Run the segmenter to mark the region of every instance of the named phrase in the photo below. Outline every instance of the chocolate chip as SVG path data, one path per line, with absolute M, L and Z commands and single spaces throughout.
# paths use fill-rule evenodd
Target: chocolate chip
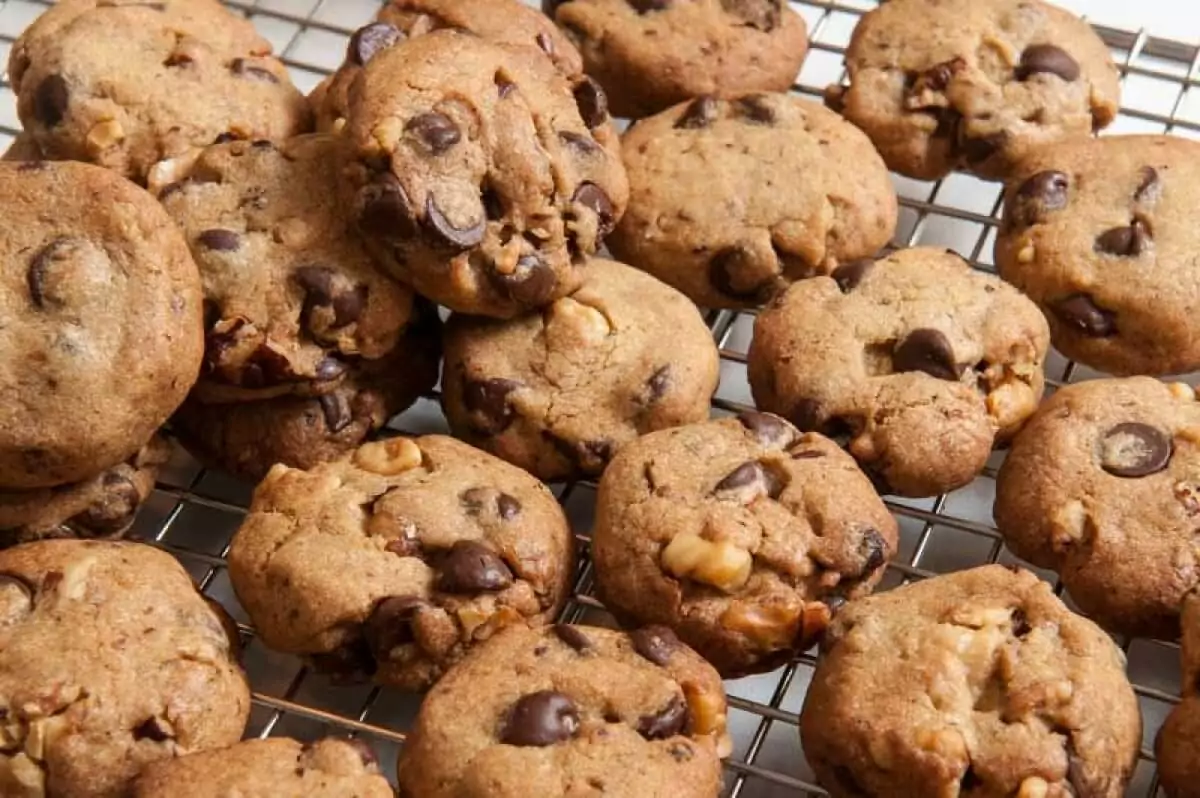
M 396 238 L 410 238 L 415 235 L 416 227 L 414 212 L 409 197 L 397 178 L 392 173 L 384 173 L 362 189 L 359 196 L 359 223 L 363 230 L 371 234 Z
M 692 101 L 675 122 L 674 127 L 678 129 L 700 129 L 708 127 L 717 119 L 719 108 L 717 99 L 710 95 L 704 95 Z
M 580 723 L 578 711 L 573 701 L 562 693 L 547 690 L 524 695 L 512 706 L 503 722 L 499 737 L 503 744 L 527 747 L 544 747 L 571 739 L 578 731 Z
M 294 379 L 298 376 L 292 368 L 290 360 L 283 354 L 264 342 L 251 355 L 243 372 L 242 382 L 246 387 L 259 388 L 280 384 Z
M 669 364 L 663 366 L 656 370 L 647 382 L 648 394 L 649 402 L 653 403 L 661 399 L 669 389 L 671 385 L 671 367 Z
M 721 0 L 721 4 L 724 11 L 740 19 L 746 25 L 768 33 L 778 27 L 782 11 L 782 0 Z
M 463 402 L 466 409 L 483 420 L 482 431 L 488 434 L 497 434 L 508 427 L 514 417 L 514 410 L 508 400 L 509 393 L 524 387 L 522 382 L 501 378 L 493 378 L 481 381 L 472 381 L 465 384 L 463 390 Z
M 794 440 L 794 431 L 790 425 L 780 417 L 766 413 L 751 411 L 740 414 L 737 418 L 744 428 L 751 433 L 760 444 L 776 446 L 786 446 Z
M 855 289 L 870 272 L 874 265 L 874 261 L 866 258 L 839 265 L 830 275 L 837 285 L 840 291 L 845 294 Z
M 680 643 L 674 632 L 666 626 L 654 625 L 642 628 L 629 633 L 630 640 L 635 651 L 644 658 L 659 666 L 665 666 L 669 663 L 674 652 L 680 647 Z
M 439 112 L 427 112 L 412 118 L 405 124 L 405 131 L 412 134 L 423 144 L 427 151 L 434 155 L 441 155 L 456 145 L 461 139 L 461 131 L 451 118 Z
M 68 237 L 60 237 L 46 245 L 31 259 L 26 276 L 27 288 L 32 302 L 37 309 L 45 309 L 50 305 L 61 306 L 63 301 L 55 292 L 51 286 L 51 274 L 56 265 L 69 255 L 76 246 L 76 240 Z
M 337 284 L 335 271 L 330 267 L 315 265 L 305 265 L 294 270 L 292 277 L 305 293 L 305 300 L 302 312 L 304 325 L 309 332 L 317 335 L 329 328 L 340 328 L 359 320 L 368 302 L 370 290 L 365 286 L 355 286 L 349 289 L 340 288 Z M 324 318 L 316 311 L 320 308 L 328 309 L 332 318 Z
M 956 74 L 966 68 L 966 61 L 961 57 L 956 57 L 947 61 L 936 64 L 912 76 L 907 92 L 910 102 L 918 99 L 926 92 L 942 93 L 946 90 Z
M 516 88 L 516 84 L 506 75 L 502 71 L 497 71 L 494 75 L 494 82 L 497 88 L 498 97 L 504 99 L 511 95 Z
M 766 495 L 776 499 L 784 487 L 775 476 L 756 461 L 749 461 L 739 466 L 717 483 L 714 489 L 714 493 L 736 493 L 743 496 L 747 499 L 751 499 L 761 495 Z
M 809 398 L 802 398 L 796 402 L 787 418 L 802 432 L 818 431 L 822 425 L 824 413 L 821 404 L 816 400 Z
M 1127 422 L 1116 425 L 1107 432 L 1100 445 L 1100 455 L 1101 467 L 1107 472 L 1117 477 L 1138 478 L 1156 473 L 1166 468 L 1173 454 L 1172 440 L 1156 428 L 1143 423 Z
M 689 714 L 687 704 L 681 696 L 675 694 L 664 707 L 654 714 L 643 716 L 638 720 L 637 729 L 640 735 L 648 740 L 658 740 L 667 739 L 681 733 L 687 725 Z
M 230 132 L 222 132 L 215 137 L 213 141 L 213 145 L 218 145 L 240 140 L 241 140 L 238 136 Z
M 598 238 L 602 238 L 612 232 L 615 226 L 615 209 L 609 196 L 595 183 L 585 181 L 581 183 L 572 196 L 571 201 L 579 203 L 597 215 Z
M 671 6 L 673 0 L 627 0 L 630 6 L 634 8 L 639 14 L 644 14 L 653 11 L 665 10 Z
M 1080 293 L 1069 296 L 1053 305 L 1051 309 L 1056 317 L 1065 325 L 1077 333 L 1094 338 L 1104 338 L 1114 336 L 1117 332 L 1114 313 L 1099 307 L 1091 296 Z
M 1074 58 L 1061 48 L 1051 44 L 1038 44 L 1026 48 L 1021 55 L 1020 63 L 1016 70 L 1017 79 L 1023 81 L 1036 74 L 1053 74 L 1068 82 L 1076 80 L 1080 75 L 1080 67 Z
M 363 636 L 355 636 L 345 643 L 331 651 L 310 655 L 309 659 L 314 669 L 321 673 L 328 674 L 335 682 L 347 684 L 360 682 L 374 675 L 378 667 L 369 646 Z
M 860 574 L 863 578 L 868 576 L 887 562 L 888 547 L 887 542 L 879 531 L 873 528 L 866 528 L 862 533 L 858 548 L 859 553 L 862 558 L 863 564 Z
M 575 86 L 573 92 L 580 116 L 589 129 L 597 129 L 609 119 L 607 98 L 603 89 L 596 81 L 585 75 L 580 82 Z
M 398 42 L 406 38 L 404 33 L 388 23 L 376 22 L 361 28 L 352 35 L 347 50 L 347 60 L 351 63 L 361 66 L 366 64 L 381 51 L 390 48 Z
M 432 193 L 426 198 L 426 222 L 429 228 L 447 245 L 456 250 L 465 250 L 477 245 L 483 240 L 486 229 L 486 218 L 482 215 L 475 223 L 463 228 L 454 227 L 453 223 L 446 217 L 438 206 Z
M 157 718 L 152 716 L 146 719 L 132 730 L 132 735 L 135 740 L 149 740 L 153 742 L 164 742 L 173 738 L 169 728 L 161 721 Z
M 439 564 L 437 588 L 444 592 L 466 594 L 502 590 L 513 583 L 513 573 L 499 556 L 489 547 L 476 541 L 458 540 Z
M 521 503 L 514 497 L 506 493 L 501 492 L 496 499 L 496 505 L 498 514 L 501 519 L 505 521 L 511 521 L 519 515 L 522 509 Z
M 528 308 L 542 307 L 555 295 L 558 285 L 558 279 L 552 267 L 534 253 L 520 257 L 512 274 L 503 274 L 497 271 L 488 272 L 490 279 L 500 292 L 514 302 Z
M 553 40 L 549 35 L 544 32 L 536 34 L 535 42 L 540 49 L 548 55 L 553 55 L 555 51 Z
M 336 358 L 332 356 L 327 356 L 318 363 L 315 370 L 315 375 L 318 380 L 323 381 L 328 381 L 336 379 L 344 375 L 347 369 L 346 365 Z
M 578 652 L 582 653 L 591 649 L 592 643 L 590 639 L 578 626 L 567 624 L 555 624 L 552 628 L 554 633 L 562 642 Z
M 34 94 L 34 115 L 37 120 L 48 127 L 55 127 L 61 122 L 65 115 L 69 104 L 69 88 L 64 78 L 59 75 L 51 75 L 42 80 Z
M 1015 194 L 1009 213 L 1012 223 L 1021 226 L 1027 226 L 1041 222 L 1047 213 L 1065 208 L 1068 203 L 1070 184 L 1069 176 L 1059 171 L 1050 170 L 1037 173 L 1023 182 Z
M 1144 166 L 1140 171 L 1140 182 L 1134 194 L 1134 202 L 1154 202 L 1161 193 L 1161 182 L 1157 170 L 1150 166 Z
M 775 282 L 773 276 L 749 288 L 739 288 L 740 273 L 754 270 L 756 262 L 752 253 L 742 247 L 729 247 L 718 252 L 710 259 L 708 271 L 709 281 L 718 292 L 739 301 L 758 302 L 763 300 Z
M 272 72 L 264 68 L 253 65 L 247 59 L 241 58 L 236 58 L 231 62 L 230 67 L 231 72 L 235 75 L 253 80 L 272 83 L 279 83 L 279 78 Z
M 1151 239 L 1149 229 L 1142 219 L 1134 219 L 1129 226 L 1110 229 L 1097 237 L 1094 246 L 1096 252 L 1121 257 L 1137 257 L 1148 249 Z
M 349 405 L 344 396 L 337 393 L 322 394 L 317 397 L 328 431 L 334 434 L 338 433 L 350 425 L 353 419 Z
M 923 328 L 915 330 L 896 346 L 893 352 L 893 362 L 896 372 L 922 372 L 939 379 L 957 382 L 962 371 L 956 362 L 953 350 L 949 341 L 943 333 L 934 329 Z
M 393 659 L 396 649 L 414 642 L 413 622 L 417 613 L 424 604 L 420 598 L 412 596 L 392 596 L 380 600 L 376 604 L 364 624 L 363 631 L 366 642 L 375 660 L 379 662 L 387 662 Z
M 558 135 L 561 141 L 579 154 L 586 156 L 594 154 L 601 151 L 599 144 L 589 135 L 582 134 L 569 131 L 561 131 Z
M 776 119 L 775 112 L 768 103 L 766 95 L 756 94 L 750 94 L 733 102 L 742 117 L 751 123 L 768 125 L 774 123 Z
M 201 232 L 197 237 L 198 243 L 205 248 L 214 251 L 235 251 L 241 248 L 241 236 L 234 231 L 223 229 L 209 229 Z
M 1013 635 L 1019 638 L 1023 638 L 1029 634 L 1032 628 L 1028 621 L 1027 614 L 1023 608 L 1018 607 L 1011 610 L 1011 624 Z
M 670 744 L 667 749 L 670 756 L 677 762 L 681 763 L 691 761 L 694 757 L 694 751 L 691 745 L 685 742 L 678 742 Z

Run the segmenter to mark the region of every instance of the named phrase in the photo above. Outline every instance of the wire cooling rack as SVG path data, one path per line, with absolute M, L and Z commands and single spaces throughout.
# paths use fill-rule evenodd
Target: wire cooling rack
M 239 622 L 244 644 L 244 663 L 255 691 L 248 736 L 292 736 L 307 740 L 328 733 L 356 734 L 371 742 L 394 781 L 394 759 L 418 708 L 417 698 L 377 687 L 335 687 L 294 658 L 269 651 L 256 638 L 232 592 L 223 558 L 250 498 L 251 488 L 219 472 L 204 470 L 179 451 L 140 517 L 134 535 L 174 553 L 205 592 L 225 605 Z M 734 750 L 726 765 L 725 796 L 732 798 L 775 798 L 825 794 L 814 782 L 799 744 L 797 718 L 815 661 L 808 654 L 774 673 L 727 682 Z M 901 528 L 899 552 L 880 588 L 991 562 L 1013 562 L 991 522 L 995 470 L 1003 456 L 996 454 L 983 476 L 964 489 L 929 500 L 888 500 Z M 1121 116 L 1109 132 L 1165 132 L 1200 139 L 1200 47 L 1132 31 L 1097 26 L 1121 67 L 1124 92 Z M 932 184 L 895 177 L 902 210 L 894 246 L 933 245 L 954 248 L 981 270 L 993 271 L 991 252 L 1001 198 L 998 186 L 957 174 Z M 228 5 L 248 15 L 288 65 L 298 86 L 306 92 L 340 63 L 349 33 L 372 18 L 381 0 L 229 0 Z M 1175 644 L 1138 640 L 1122 642 L 1145 720 L 1141 759 L 1128 796 L 1152 796 L 1157 792 L 1152 747 L 1159 725 L 1179 696 L 1178 648 Z M 794 90 L 818 98 L 825 85 L 843 78 L 842 55 L 856 21 L 876 0 L 815 0 L 791 3 L 810 25 L 810 52 Z M 721 350 L 721 386 L 713 403 L 715 413 L 738 412 L 751 406 L 744 359 L 753 326 L 753 312 L 719 311 L 705 317 Z M 553 486 L 584 546 L 573 598 L 563 613 L 567 620 L 601 624 L 612 623 L 592 594 L 592 572 L 586 544 L 592 521 L 594 483 Z M 0 0 L 0 56 L 5 62 L 14 37 L 51 3 L 46 0 Z M 411 433 L 446 432 L 435 394 L 391 422 L 391 429 Z M 6 146 L 19 127 L 13 96 L 6 80 L 0 83 L 0 145 Z M 1097 375 L 1054 354 L 1047 367 L 1051 388 Z

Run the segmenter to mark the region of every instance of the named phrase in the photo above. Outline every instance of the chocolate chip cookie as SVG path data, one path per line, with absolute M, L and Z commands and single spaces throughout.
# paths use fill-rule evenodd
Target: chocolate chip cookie
M 1160 730 L 1155 745 L 1160 786 L 1169 798 L 1197 798 L 1200 794 L 1200 681 L 1200 594 L 1193 592 L 1184 600 L 1181 614 L 1182 638 L 1182 699 L 1167 718 Z
M 807 50 L 807 29 L 803 18 L 781 0 L 545 0 L 544 6 L 582 52 L 585 70 L 608 91 L 615 115 L 636 118 L 656 113 L 681 102 L 704 95 L 732 96 L 755 91 L 786 91 L 794 82 Z
M 0 487 L 24 491 L 81 482 L 126 460 L 145 444 L 182 401 L 198 375 L 203 348 L 201 287 L 197 270 L 181 234 L 153 196 L 110 171 L 80 163 L 0 162 L 0 263 L 0 443 Z
M 869 135 L 892 170 L 919 179 L 937 179 L 959 167 L 985 178 L 1002 179 L 1017 162 L 1054 141 L 1087 138 L 1116 119 L 1119 96 L 1119 73 L 1103 40 L 1086 22 L 1067 11 L 1039 0 L 891 0 L 861 17 L 845 55 L 850 87 L 829 87 L 826 101 Z
M 1200 329 L 1194 312 L 1200 279 L 1193 269 L 1195 249 L 1191 241 L 1195 203 L 1200 200 L 1200 143 L 1168 136 L 1119 136 L 1059 144 L 1036 152 L 1022 165 L 1009 188 L 1004 221 L 997 239 L 996 262 L 1001 274 L 1037 302 L 1048 316 L 1055 346 L 1069 357 L 1114 374 L 1174 374 L 1200 369 Z
M 375 54 L 355 82 L 346 137 L 359 161 L 347 180 L 359 221 L 379 260 L 424 295 L 458 312 L 505 318 L 543 307 L 579 285 L 578 262 L 598 249 L 625 209 L 629 189 L 602 90 L 585 78 L 572 86 L 537 49 L 492 43 L 461 32 L 442 29 Z
M 0 490 L 0 548 L 46 538 L 68 537 L 89 538 L 117 538 L 122 536 L 132 524 L 138 511 L 153 490 L 159 469 L 170 459 L 170 444 L 157 435 L 131 458 L 85 481 L 57 487 L 20 491 Z
M 837 605 L 870 592 L 896 548 L 897 525 L 856 463 L 833 442 L 815 433 L 800 433 L 783 419 L 764 413 L 746 413 L 740 416 L 651 433 L 624 447 L 600 479 L 592 548 L 598 591 L 607 608 L 623 621 L 635 624 L 665 623 L 727 677 L 775 669 L 819 638 Z
M 117 542 L 46 540 L 0 551 L 0 754 L 0 794 L 8 796 L 78 796 L 82 798 L 125 795 L 139 770 L 152 762 L 236 743 L 243 731 L 250 707 L 249 690 L 220 617 L 196 591 L 186 572 L 172 556 L 146 545 Z
M 622 144 L 631 189 L 629 208 L 608 243 L 616 256 L 659 277 L 705 307 L 748 307 L 760 304 L 794 280 L 832 271 L 839 264 L 874 255 L 890 240 L 897 222 L 897 199 L 886 167 L 864 134 L 820 105 L 785 94 L 751 94 L 725 101 L 706 96 L 639 122 L 625 134 Z
M 228 748 L 199 753 L 152 764 L 144 770 L 133 786 L 132 798 L 227 798 L 231 796 L 271 796 L 275 798 L 394 798 L 392 788 L 381 774 L 376 757 L 369 747 L 361 741 L 326 738 L 307 745 L 284 737 L 244 741 Z
M 931 496 L 968 484 L 982 469 L 994 445 L 1009 440 L 1036 408 L 1044 386 L 1043 366 L 1049 339 L 1046 323 L 1033 303 L 992 275 L 973 270 L 954 252 L 928 248 L 901 250 L 881 260 L 847 263 L 828 276 L 797 282 L 757 318 L 748 357 L 748 375 L 757 406 L 788 418 L 798 427 L 848 439 L 849 451 L 884 491 L 910 496 Z
M 436 685 L 423 703 L 398 765 L 401 797 L 412 798 L 509 798 L 599 795 L 627 798 L 670 795 L 679 798 L 713 798 L 721 788 L 721 758 L 730 752 L 723 685 L 715 671 L 664 627 L 649 627 L 627 634 L 589 626 L 556 625 L 542 630 L 511 626 L 480 647 Z
M 836 798 L 868 795 L 910 798 L 962 795 L 976 798 L 1074 796 L 1094 798 L 1120 798 L 1136 764 L 1142 733 L 1137 699 L 1125 675 L 1123 654 L 1094 623 L 1069 611 L 1046 584 L 1028 572 L 995 565 L 938 577 L 848 604 L 834 619 L 802 710 L 800 726 L 805 755 L 821 784 Z
M 219 134 L 249 139 L 282 139 L 305 131 L 312 124 L 305 99 L 292 85 L 284 65 L 271 55 L 271 44 L 256 33 L 251 23 L 214 0 L 160 0 L 154 3 L 131 0 L 74 0 L 53 5 L 15 41 L 9 57 L 9 73 L 23 126 L 48 158 L 88 161 L 113 169 L 134 180 L 144 180 L 154 163 L 211 143 Z
M 453 433 L 549 482 L 598 475 L 621 446 L 650 431 L 705 420 L 718 379 L 719 357 L 713 338 L 697 310 L 684 296 L 651 277 L 620 263 L 594 258 L 582 269 L 583 285 L 540 312 L 502 323 L 455 314 L 448 323 L 445 336 L 446 363 L 442 399 Z
M 573 539 L 562 512 L 549 490 L 525 473 L 449 437 L 429 436 L 415 439 L 397 438 L 365 444 L 347 458 L 306 471 L 276 466 L 257 490 L 248 516 L 235 537 L 229 555 L 230 577 L 241 601 L 268 647 L 308 656 L 315 667 L 346 679 L 373 677 L 378 682 L 412 690 L 425 689 L 478 642 L 510 624 L 544 624 L 554 617 L 566 596 L 574 570 Z
M 1197 520 L 1200 516 L 1200 405 L 1193 390 L 1184 384 L 1164 384 L 1148 377 L 1089 381 L 1061 389 L 1046 401 L 1019 436 L 998 475 L 994 512 L 997 525 L 1011 551 L 1037 566 L 1056 570 L 1079 608 L 1108 629 L 1125 634 L 1173 639 L 1179 635 L 1179 610 L 1185 596 L 1200 583 L 1200 552 L 1197 548 Z

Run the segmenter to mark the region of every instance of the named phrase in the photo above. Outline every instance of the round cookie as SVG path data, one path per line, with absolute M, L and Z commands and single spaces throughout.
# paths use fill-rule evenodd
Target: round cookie
M 667 625 L 727 677 L 769 671 L 785 663 L 820 637 L 835 607 L 871 591 L 897 547 L 897 524 L 852 458 L 827 439 L 813 433 L 803 434 L 775 415 L 753 413 L 652 433 L 629 444 L 615 457 L 600 481 L 591 549 L 598 591 L 606 607 L 625 623 Z
M 851 82 L 848 88 L 831 86 L 826 101 L 869 135 L 891 169 L 914 178 L 933 180 L 959 167 L 985 178 L 1003 179 L 1016 163 L 1048 144 L 1065 139 L 1085 139 L 1116 119 L 1119 96 L 1119 74 L 1105 43 L 1085 21 L 1065 10 L 1038 0 L 892 0 L 865 14 L 858 23 L 844 58 Z
M 1034 304 L 996 277 L 974 270 L 954 252 L 926 247 L 899 251 L 877 262 L 863 261 L 843 265 L 830 276 L 797 282 L 758 317 L 748 355 L 748 375 L 757 407 L 786 417 L 800 428 L 849 438 L 849 451 L 884 491 L 909 496 L 931 496 L 961 487 L 978 475 L 995 445 L 1005 443 L 1035 410 L 1044 386 L 1043 366 L 1049 339 L 1046 323 Z
M 573 87 L 538 50 L 491 43 L 458 31 L 435 31 L 374 55 L 353 85 L 349 122 L 344 133 L 359 162 L 346 178 L 354 209 L 379 261 L 424 295 L 458 312 L 504 318 L 542 307 L 577 287 L 580 257 L 594 253 L 619 219 L 627 201 L 628 185 L 602 91 L 586 79 Z
M 586 71 L 609 92 L 614 115 L 637 118 L 654 114 L 680 102 L 704 95 L 732 96 L 755 91 L 786 91 L 792 86 L 807 51 L 807 29 L 803 18 L 780 0 L 545 0 L 544 6 L 580 49 Z
M 1200 583 L 1200 555 L 1194 538 L 1200 511 L 1200 407 L 1192 388 L 1141 377 L 1090 381 L 1062 388 L 1046 401 L 1017 438 L 998 475 L 994 517 L 1008 547 L 1020 557 L 1040 567 L 1054 569 L 1081 610 L 1112 631 L 1130 635 L 1173 639 L 1179 635 L 1179 610 L 1185 596 Z
M 0 794 L 16 796 L 77 796 L 81 798 L 126 795 L 130 782 L 144 765 L 182 754 L 230 745 L 240 739 L 250 710 L 249 690 L 220 617 L 196 591 L 186 572 L 170 554 L 137 543 L 47 540 L 0 551 L 0 716 Z
M 600 474 L 611 457 L 625 444 L 650 431 L 704 420 L 719 379 L 719 358 L 715 343 L 699 312 L 684 296 L 640 271 L 615 262 L 593 257 L 582 271 L 582 286 L 540 312 L 502 323 L 455 314 L 447 324 L 444 340 L 446 360 L 442 399 L 447 419 L 455 435 L 510 462 L 549 482 Z
M 376 757 L 369 747 L 361 741 L 329 738 L 306 744 L 287 738 L 246 740 L 228 748 L 193 754 L 172 760 L 155 763 L 145 769 L 133 785 L 132 798 L 228 798 L 232 796 L 270 796 L 274 798 L 393 798 L 394 792 L 380 771 Z
M 724 690 L 717 672 L 663 627 L 650 627 L 627 634 L 589 626 L 558 625 L 543 629 L 509 627 L 481 646 L 433 688 L 423 703 L 397 766 L 401 798 L 510 798 L 597 795 L 625 798 L 672 795 L 678 798 L 713 798 L 721 787 L 721 758 L 730 753 Z
M 545 624 L 555 616 L 569 591 L 574 568 L 573 538 L 560 507 L 548 489 L 523 472 L 449 437 L 428 436 L 415 439 L 397 438 L 366 444 L 344 459 L 305 471 L 276 466 L 257 489 L 247 518 L 233 540 L 228 559 L 232 584 L 265 644 L 275 649 L 308 656 L 317 668 L 347 679 L 373 676 L 377 682 L 412 690 L 426 689 L 473 646 L 508 624 Z
M 874 795 L 896 798 L 934 798 L 955 795 L 973 798 L 1034 797 L 1120 798 L 1136 764 L 1142 735 L 1137 699 L 1125 675 L 1123 652 L 1092 622 L 1069 611 L 1045 583 L 1029 572 L 994 565 L 933 578 L 846 605 L 831 625 L 801 713 L 800 727 L 805 757 L 832 798 Z
M 123 536 L 133 523 L 138 511 L 153 491 L 159 469 L 169 460 L 171 449 L 166 439 L 156 436 L 131 458 L 85 481 L 60 487 L 20 491 L 0 490 L 0 548 L 46 538 L 67 537 L 90 538 L 117 538 Z
M 281 143 L 233 141 L 207 148 L 188 166 L 175 170 L 174 181 L 158 189 L 159 200 L 184 232 L 203 279 L 206 305 L 206 358 L 197 396 L 207 401 L 229 401 L 297 393 L 322 393 L 314 384 L 338 379 L 351 360 L 378 361 L 406 343 L 404 332 L 417 315 L 412 292 L 376 268 L 345 207 L 338 199 L 338 178 L 344 163 L 342 148 L 334 137 L 312 134 Z
M 1159 783 L 1168 798 L 1200 798 L 1200 681 L 1200 595 L 1193 592 L 1184 600 L 1181 615 L 1182 639 L 1181 663 L 1182 677 L 1181 701 L 1170 713 L 1160 729 L 1155 744 Z
M 283 64 L 271 55 L 271 44 L 256 33 L 251 23 L 214 0 L 163 0 L 151 3 L 128 0 L 67 0 L 47 11 L 15 41 L 9 59 L 9 70 L 22 124 L 48 158 L 89 161 L 142 181 L 155 163 L 212 142 L 219 134 L 249 139 L 283 139 L 309 129 L 311 122 L 305 98 L 293 87 Z
M 1001 275 L 1036 301 L 1048 316 L 1055 346 L 1068 357 L 1115 374 L 1175 374 L 1200 369 L 1200 327 L 1194 317 L 1200 281 L 1194 270 L 1193 211 L 1200 199 L 1200 144 L 1171 136 L 1118 136 L 1060 144 L 1034 153 L 1015 175 L 1008 192 L 1005 216 L 996 244 L 996 264 Z
M 753 94 L 726 101 L 703 97 L 636 123 L 623 137 L 622 145 L 630 186 L 630 206 L 608 242 L 615 255 L 674 286 L 703 307 L 750 307 L 760 304 L 793 280 L 830 272 L 841 263 L 875 255 L 891 238 L 897 222 L 897 198 L 886 168 L 866 136 L 832 112 L 816 104 L 786 94 Z
M 196 268 L 181 234 L 151 195 L 109 171 L 79 163 L 0 163 L 0 223 L 5 231 L 0 246 L 0 397 L 0 487 L 24 490 L 81 482 L 123 461 L 144 445 L 182 401 L 197 377 L 203 350 L 201 285 Z

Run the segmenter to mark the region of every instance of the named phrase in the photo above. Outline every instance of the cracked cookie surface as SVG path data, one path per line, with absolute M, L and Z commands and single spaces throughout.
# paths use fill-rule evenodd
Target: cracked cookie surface
M 781 0 L 546 0 L 543 6 L 579 48 L 587 72 L 608 90 L 615 115 L 639 119 L 700 95 L 730 96 L 753 91 L 787 91 L 796 77 L 808 48 L 805 20 Z
M 1197 520 L 1200 516 L 1200 403 L 1189 386 L 1140 377 L 1090 381 L 1061 388 L 1043 404 L 1016 440 L 997 477 L 994 513 L 997 526 L 1012 552 L 1037 566 L 1056 570 L 1072 598 L 1084 612 L 1108 629 L 1125 634 L 1173 639 L 1179 634 L 1179 610 L 1185 596 L 1200 583 L 1200 551 L 1197 547 Z
M 573 540 L 562 511 L 548 489 L 522 471 L 449 437 L 428 436 L 416 439 L 396 438 L 366 444 L 344 459 L 305 471 L 276 466 L 258 488 L 246 520 L 235 537 L 228 557 L 233 586 L 267 646 L 308 656 L 317 668 L 348 679 L 372 676 L 377 682 L 413 690 L 425 689 L 474 645 L 509 624 L 543 624 L 553 618 L 565 598 L 574 567 Z
M 394 793 L 380 770 L 374 753 L 362 741 L 328 738 L 305 744 L 287 738 L 269 738 L 244 741 L 228 748 L 199 753 L 153 764 L 145 769 L 134 784 L 131 798 L 229 798 L 233 796 L 271 796 L 275 798 L 393 798 Z
M 1180 703 L 1171 711 L 1160 730 L 1155 745 L 1156 762 L 1160 785 L 1169 798 L 1198 798 L 1200 794 L 1200 594 L 1193 592 L 1184 600 L 1181 615 L 1182 638 L 1181 653 L 1182 682 Z
M 1194 268 L 1194 209 L 1200 196 L 1200 144 L 1173 136 L 1113 136 L 1056 145 L 1032 154 L 1010 183 L 1004 219 L 996 244 L 996 263 L 1000 274 L 1037 302 L 1048 317 L 1055 346 L 1070 358 L 1114 374 L 1176 374 L 1200 369 L 1200 329 L 1195 318 L 1200 279 Z
M 818 104 L 781 94 L 753 94 L 727 100 L 704 97 L 640 121 L 623 136 L 622 147 L 630 184 L 630 206 L 608 242 L 615 255 L 674 286 L 703 307 L 746 307 L 760 304 L 794 280 L 832 271 L 840 263 L 874 255 L 891 239 L 897 220 L 897 200 L 887 169 L 867 138 L 857 129 Z
M 425 296 L 459 312 L 506 318 L 544 306 L 578 286 L 580 258 L 595 252 L 620 218 L 628 199 L 628 184 L 602 90 L 588 78 L 571 85 L 539 51 L 489 42 L 458 31 L 441 29 L 375 54 L 352 85 L 349 120 L 344 133 L 358 161 L 345 180 L 361 227 L 379 261 Z
M 1019 161 L 1046 144 L 1065 139 L 1084 139 L 1116 119 L 1119 95 L 1118 71 L 1102 38 L 1084 21 L 1066 10 L 1035 0 L 892 0 L 861 17 L 845 54 L 850 87 L 830 87 L 826 100 L 871 137 L 891 169 L 914 178 L 936 179 L 959 167 L 986 178 L 1001 179 Z
M 683 295 L 638 270 L 616 262 L 593 258 L 582 268 L 582 286 L 538 313 L 501 323 L 457 314 L 447 323 L 445 338 L 446 362 L 442 404 L 454 434 L 548 481 L 599 475 L 616 451 L 643 433 L 706 419 L 718 379 L 719 357 L 713 338 L 698 311 Z
M 600 481 L 592 546 L 598 592 L 607 608 L 623 620 L 667 625 L 727 677 L 774 669 L 817 641 L 837 605 L 869 593 L 897 548 L 897 526 L 865 475 L 835 443 L 814 433 L 802 434 L 778 416 L 750 412 L 740 416 L 651 433 L 626 446 L 614 459 Z
M 1008 441 L 1035 410 L 1044 386 L 1043 364 L 1050 339 L 1046 322 L 1034 304 L 996 277 L 974 270 L 956 254 L 941 249 L 917 248 L 897 252 L 879 261 L 860 261 L 844 265 L 832 274 L 795 283 L 758 317 L 748 356 L 748 375 L 757 407 L 786 417 L 802 429 L 849 437 L 849 450 L 883 490 L 909 496 L 930 496 L 966 485 L 981 471 L 994 445 Z
M 670 795 L 680 798 L 711 798 L 721 789 L 721 759 L 730 752 L 723 685 L 715 671 L 664 627 L 649 627 L 627 634 L 589 626 L 559 625 L 538 630 L 511 626 L 481 646 L 432 689 L 423 704 L 397 767 L 402 798 L 521 798 L 534 794 L 546 798 L 601 795 L 623 798 Z
M 1124 673 L 1124 655 L 1094 623 L 1073 613 L 1032 573 L 994 565 L 937 577 L 848 604 L 832 622 L 799 719 L 805 755 L 821 783 L 836 798 L 870 795 L 909 798 L 961 795 L 966 798 L 1121 798 L 1137 761 L 1142 729 L 1137 699 Z
M 0 217 L 5 231 L 0 247 L 0 397 L 0 486 L 23 490 L 81 482 L 129 458 L 150 439 L 182 401 L 196 379 L 203 350 L 201 285 L 196 267 L 178 230 L 151 195 L 111 172 L 80 163 L 0 163 Z
M 271 44 L 256 33 L 252 24 L 213 0 L 162 0 L 154 3 L 129 0 L 67 0 L 46 11 L 15 41 L 9 59 L 9 70 L 23 126 L 48 158 L 89 161 L 114 170 L 142 182 L 156 162 L 211 143 L 220 134 L 249 139 L 282 139 L 308 130 L 311 120 L 305 99 L 292 85 L 284 65 L 271 55 Z
M 0 794 L 34 797 L 47 796 L 123 797 L 140 768 L 154 761 L 232 744 L 241 737 L 249 711 L 249 692 L 221 618 L 196 591 L 186 572 L 171 555 L 138 543 L 52 540 L 26 544 L 0 553 Z

